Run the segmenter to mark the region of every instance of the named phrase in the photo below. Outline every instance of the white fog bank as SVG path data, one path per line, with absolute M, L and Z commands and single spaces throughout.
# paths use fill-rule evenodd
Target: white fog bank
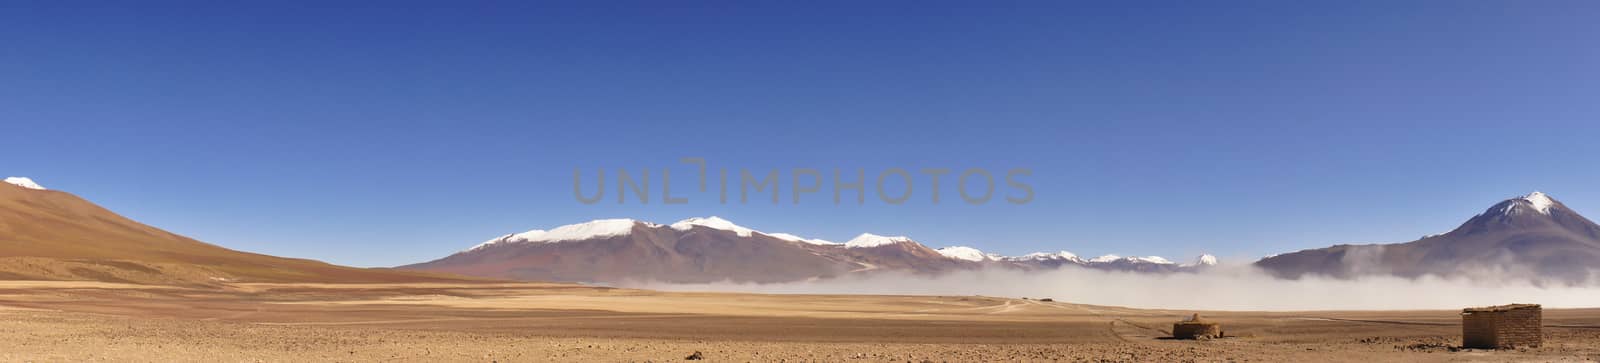
M 1061 302 L 1141 308 L 1254 311 L 1447 309 L 1515 303 L 1537 303 L 1549 308 L 1600 307 L 1600 287 L 1593 284 L 1581 286 L 1562 285 L 1542 286 L 1527 281 L 1509 280 L 1421 278 L 1367 277 L 1357 279 L 1305 278 L 1298 280 L 1277 279 L 1251 267 L 1226 267 L 1201 273 L 1149 274 L 1069 268 L 1045 272 L 1026 272 L 998 269 L 960 272 L 934 277 L 895 273 L 875 274 L 816 281 L 773 284 L 730 283 L 691 284 L 631 283 L 624 286 L 673 291 L 707 291 L 796 294 L 966 295 L 1009 297 L 1052 298 Z

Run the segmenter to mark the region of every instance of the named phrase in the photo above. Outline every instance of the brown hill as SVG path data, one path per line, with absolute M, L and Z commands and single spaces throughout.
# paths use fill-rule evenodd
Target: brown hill
M 0 279 L 23 280 L 85 280 L 155 284 L 210 285 L 226 282 L 391 282 L 464 281 L 468 278 L 409 271 L 344 267 L 311 260 L 286 258 L 236 251 L 198 241 L 133 221 L 66 192 L 29 188 L 0 182 Z

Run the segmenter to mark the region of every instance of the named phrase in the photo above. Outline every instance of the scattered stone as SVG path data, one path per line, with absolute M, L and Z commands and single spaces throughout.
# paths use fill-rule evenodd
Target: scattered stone
M 690 355 L 685 358 L 685 360 L 703 360 L 704 358 L 702 352 L 698 351 L 695 351 Z

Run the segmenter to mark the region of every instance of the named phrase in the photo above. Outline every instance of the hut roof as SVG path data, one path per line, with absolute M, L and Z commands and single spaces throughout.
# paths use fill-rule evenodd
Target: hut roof
M 1198 313 L 1192 315 L 1177 323 L 1178 324 L 1187 325 L 1191 324 L 1202 325 L 1208 325 L 1215 324 L 1207 320 L 1201 318 Z
M 1488 312 L 1502 312 L 1522 309 L 1541 308 L 1541 305 L 1537 304 L 1510 304 L 1506 305 L 1470 308 L 1463 309 L 1463 313 Z

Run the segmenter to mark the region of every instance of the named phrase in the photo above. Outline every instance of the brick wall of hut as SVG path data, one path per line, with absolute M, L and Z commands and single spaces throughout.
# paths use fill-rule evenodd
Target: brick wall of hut
M 1538 347 L 1542 342 L 1542 309 L 1536 305 L 1521 307 L 1474 309 L 1468 309 L 1463 312 L 1463 346 L 1471 348 L 1504 349 L 1523 347 Z

